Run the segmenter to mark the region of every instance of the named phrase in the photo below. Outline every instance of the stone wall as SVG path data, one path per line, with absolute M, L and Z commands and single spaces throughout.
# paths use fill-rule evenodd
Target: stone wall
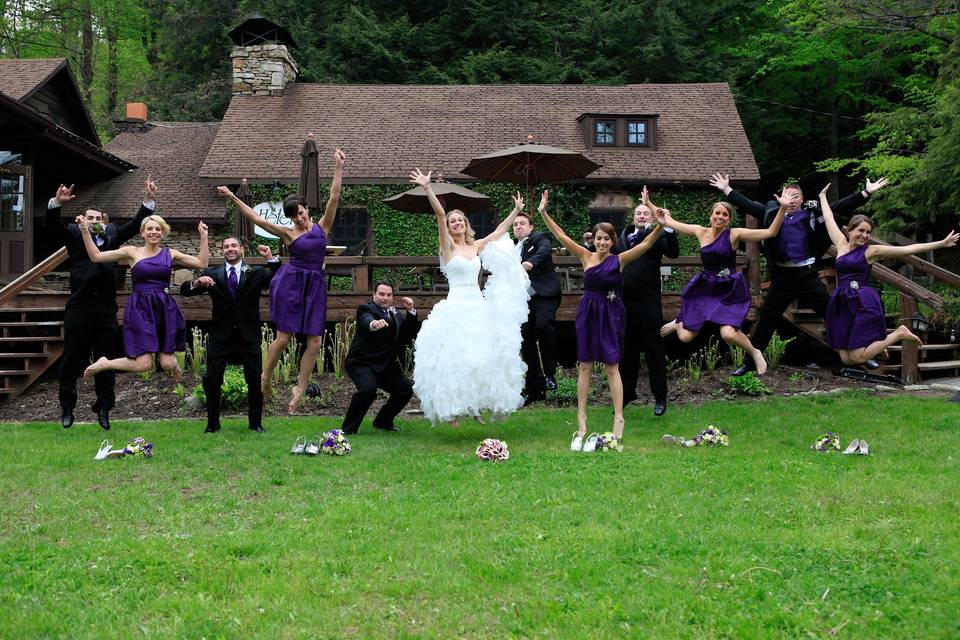
M 284 86 L 296 80 L 298 69 L 284 44 L 265 44 L 249 46 L 235 46 L 231 53 L 233 76 L 232 95 L 262 95 L 279 96 L 283 94 Z

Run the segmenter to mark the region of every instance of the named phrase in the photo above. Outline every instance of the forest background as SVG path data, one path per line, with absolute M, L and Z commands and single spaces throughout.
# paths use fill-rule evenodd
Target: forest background
M 173 0 L 0 0 L 0 57 L 67 57 L 105 141 L 113 135 L 112 122 L 128 101 L 145 101 L 156 120 L 209 121 L 221 119 L 231 97 L 228 30 L 256 12 L 289 29 L 298 46 L 293 52 L 302 82 L 415 84 L 729 82 L 763 177 L 759 192 L 770 193 L 789 178 L 809 182 L 817 171 L 849 188 L 869 177 L 886 176 L 895 185 L 880 192 L 870 210 L 888 229 L 956 227 L 960 208 L 960 3 L 943 0 L 667 0 L 632 2 L 589 0 L 520 1 L 510 0 L 312 2 L 308 0 L 207 1 Z

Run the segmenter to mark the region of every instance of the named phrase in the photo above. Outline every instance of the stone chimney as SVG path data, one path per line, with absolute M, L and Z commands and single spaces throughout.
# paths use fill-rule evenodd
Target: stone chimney
M 287 48 L 296 46 L 289 33 L 283 28 L 256 14 L 233 29 L 229 34 L 235 45 L 231 53 L 232 69 L 232 95 L 258 95 L 281 96 L 287 84 L 294 82 L 297 75 L 297 68 Z

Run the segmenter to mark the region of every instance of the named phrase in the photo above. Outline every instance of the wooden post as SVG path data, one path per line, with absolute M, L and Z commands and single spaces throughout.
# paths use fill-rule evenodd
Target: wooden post
M 365 258 L 361 258 L 361 263 L 352 267 L 353 292 L 366 292 L 370 290 L 371 269 Z
M 901 371 L 903 384 L 914 384 L 918 382 L 919 376 L 919 370 L 918 366 L 919 356 L 918 346 L 913 341 L 905 341 L 901 343 Z M 900 301 L 901 317 L 902 323 L 910 327 L 911 318 L 917 311 L 917 300 L 904 292 L 900 292 L 899 297 Z

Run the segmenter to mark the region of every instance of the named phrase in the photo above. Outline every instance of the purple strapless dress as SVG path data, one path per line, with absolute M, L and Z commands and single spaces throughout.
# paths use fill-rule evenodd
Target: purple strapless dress
M 620 261 L 618 255 L 611 255 L 598 265 L 585 270 L 583 279 L 584 291 L 578 303 L 575 324 L 577 343 L 577 359 L 581 362 L 602 362 L 608 364 L 619 363 L 621 356 L 625 327 L 625 310 L 622 300 L 623 277 L 620 268 Z
M 886 339 L 887 333 L 883 305 L 879 294 L 876 289 L 869 285 L 872 267 L 865 258 L 866 246 L 855 249 L 837 258 L 835 262 L 838 282 L 827 307 L 825 322 L 828 345 L 834 349 L 855 349 L 865 347 L 874 342 Z
M 721 326 L 727 325 L 740 328 L 750 308 L 751 300 L 749 289 L 745 277 L 736 268 L 736 253 L 730 241 L 730 230 L 726 229 L 711 243 L 700 249 L 704 270 L 693 277 L 681 292 L 681 309 L 676 321 L 682 322 L 684 328 L 693 331 L 699 331 L 706 321 Z
M 186 325 L 183 313 L 169 292 L 172 262 L 169 248 L 163 248 L 156 256 L 138 261 L 131 269 L 133 288 L 125 306 L 122 332 L 125 354 L 132 358 L 148 353 L 171 353 L 184 350 Z
M 270 316 L 278 330 L 289 333 L 298 333 L 312 336 L 324 334 L 326 317 L 327 287 L 324 261 L 325 257 L 326 237 L 320 225 L 314 223 L 310 230 L 296 238 L 289 246 L 290 260 L 280 268 L 273 277 L 270 287 Z

